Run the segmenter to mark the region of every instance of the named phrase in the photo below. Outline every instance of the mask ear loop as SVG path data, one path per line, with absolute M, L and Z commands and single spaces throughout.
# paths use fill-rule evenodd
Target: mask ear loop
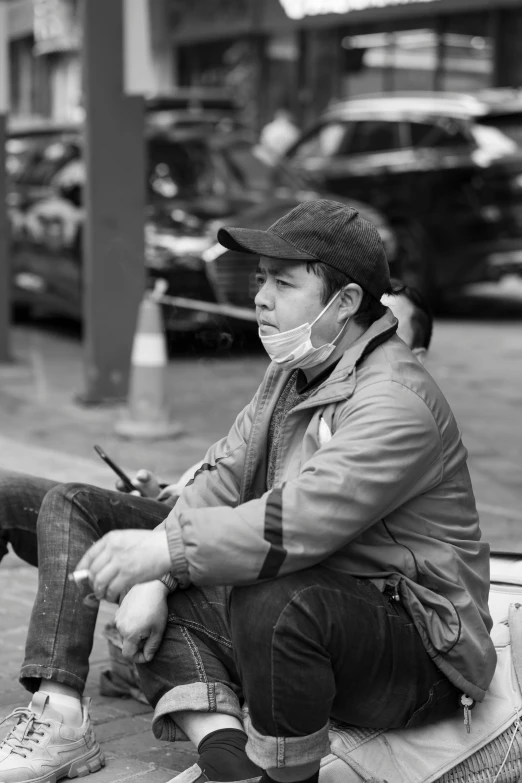
M 341 290 L 337 291 L 330 301 L 329 301 L 321 312 L 312 323 L 313 324 L 309 324 L 311 329 L 319 319 L 320 319 L 333 303 L 337 297 L 341 294 L 344 289 L 339 289 Z
M 335 300 L 339 296 L 342 294 L 345 289 L 341 288 L 336 293 L 331 300 L 327 304 L 323 310 L 317 317 L 310 326 L 310 330 L 326 311 Z M 349 322 L 350 318 L 348 317 L 335 337 L 332 342 L 332 344 L 336 344 L 337 341 L 340 337 Z

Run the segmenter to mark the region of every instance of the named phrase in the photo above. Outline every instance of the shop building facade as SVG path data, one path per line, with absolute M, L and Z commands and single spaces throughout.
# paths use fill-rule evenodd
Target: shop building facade
M 10 72 L 10 115 L 14 127 L 18 122 L 23 126 L 32 119 L 43 117 L 58 121 L 80 121 L 83 116 L 83 92 L 81 58 L 82 24 L 82 3 L 104 0 L 8 0 L 8 25 Z M 142 0 L 147 6 L 150 35 L 150 42 L 154 88 L 152 92 L 169 92 L 176 85 L 174 47 L 171 37 L 168 13 L 170 0 Z
M 194 0 L 188 5 L 178 0 L 176 21 L 171 33 L 177 52 L 179 78 L 183 85 L 234 85 L 243 75 L 248 77 L 243 99 L 252 103 L 250 112 L 258 127 L 268 120 L 278 106 L 285 106 L 292 110 L 301 124 L 307 124 L 332 100 L 363 94 L 400 90 L 444 90 L 466 92 L 497 86 L 522 86 L 522 5 L 519 0 L 211 0 Z
M 364 94 L 400 90 L 445 90 L 463 92 L 498 86 L 518 87 L 522 85 L 522 0 L 148 0 L 157 92 L 167 92 L 177 85 L 227 88 L 242 107 L 244 121 L 258 131 L 279 106 L 290 108 L 301 125 L 309 124 L 331 100 Z M 82 94 L 80 56 L 82 0 L 9 0 L 9 24 L 11 75 L 11 115 L 17 117 L 36 115 L 75 121 L 82 113 Z
M 41 116 L 73 121 L 81 117 L 81 72 L 79 52 L 81 33 L 79 14 L 79 0 L 12 0 L 8 5 L 10 76 L 10 94 L 11 116 L 18 118 Z

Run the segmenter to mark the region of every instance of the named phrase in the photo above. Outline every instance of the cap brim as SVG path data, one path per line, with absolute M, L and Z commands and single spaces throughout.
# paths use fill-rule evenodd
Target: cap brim
M 236 228 L 221 228 L 218 232 L 217 238 L 219 243 L 231 250 L 285 260 L 306 261 L 318 261 L 317 256 L 301 251 L 272 231 L 266 231 L 254 229 Z

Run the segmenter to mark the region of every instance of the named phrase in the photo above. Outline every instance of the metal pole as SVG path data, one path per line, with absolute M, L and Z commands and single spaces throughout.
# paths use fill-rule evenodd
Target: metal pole
M 132 343 L 139 304 L 145 288 L 144 244 L 145 194 L 145 151 L 143 121 L 143 97 L 125 97 L 123 87 L 123 0 L 83 0 L 83 59 L 85 119 L 85 154 L 87 177 L 85 197 L 86 217 L 84 240 L 84 335 L 86 390 L 77 400 L 85 404 L 96 404 L 123 400 L 127 396 Z
M 8 10 L 6 0 L 0 0 L 0 362 L 8 362 L 10 358 L 9 331 L 10 325 L 10 289 L 11 283 L 9 251 L 7 210 L 6 203 L 7 193 L 6 180 L 7 176 L 6 167 L 6 132 L 8 105 L 9 83 Z

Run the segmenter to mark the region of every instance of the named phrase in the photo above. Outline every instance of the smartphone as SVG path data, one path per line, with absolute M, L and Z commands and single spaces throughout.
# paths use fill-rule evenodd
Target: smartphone
M 102 448 L 98 445 L 93 445 L 96 452 L 116 474 L 120 478 L 124 485 L 126 491 L 129 492 L 138 491 L 142 496 L 142 492 L 136 487 L 134 485 L 129 477 L 114 461 L 109 458 Z

